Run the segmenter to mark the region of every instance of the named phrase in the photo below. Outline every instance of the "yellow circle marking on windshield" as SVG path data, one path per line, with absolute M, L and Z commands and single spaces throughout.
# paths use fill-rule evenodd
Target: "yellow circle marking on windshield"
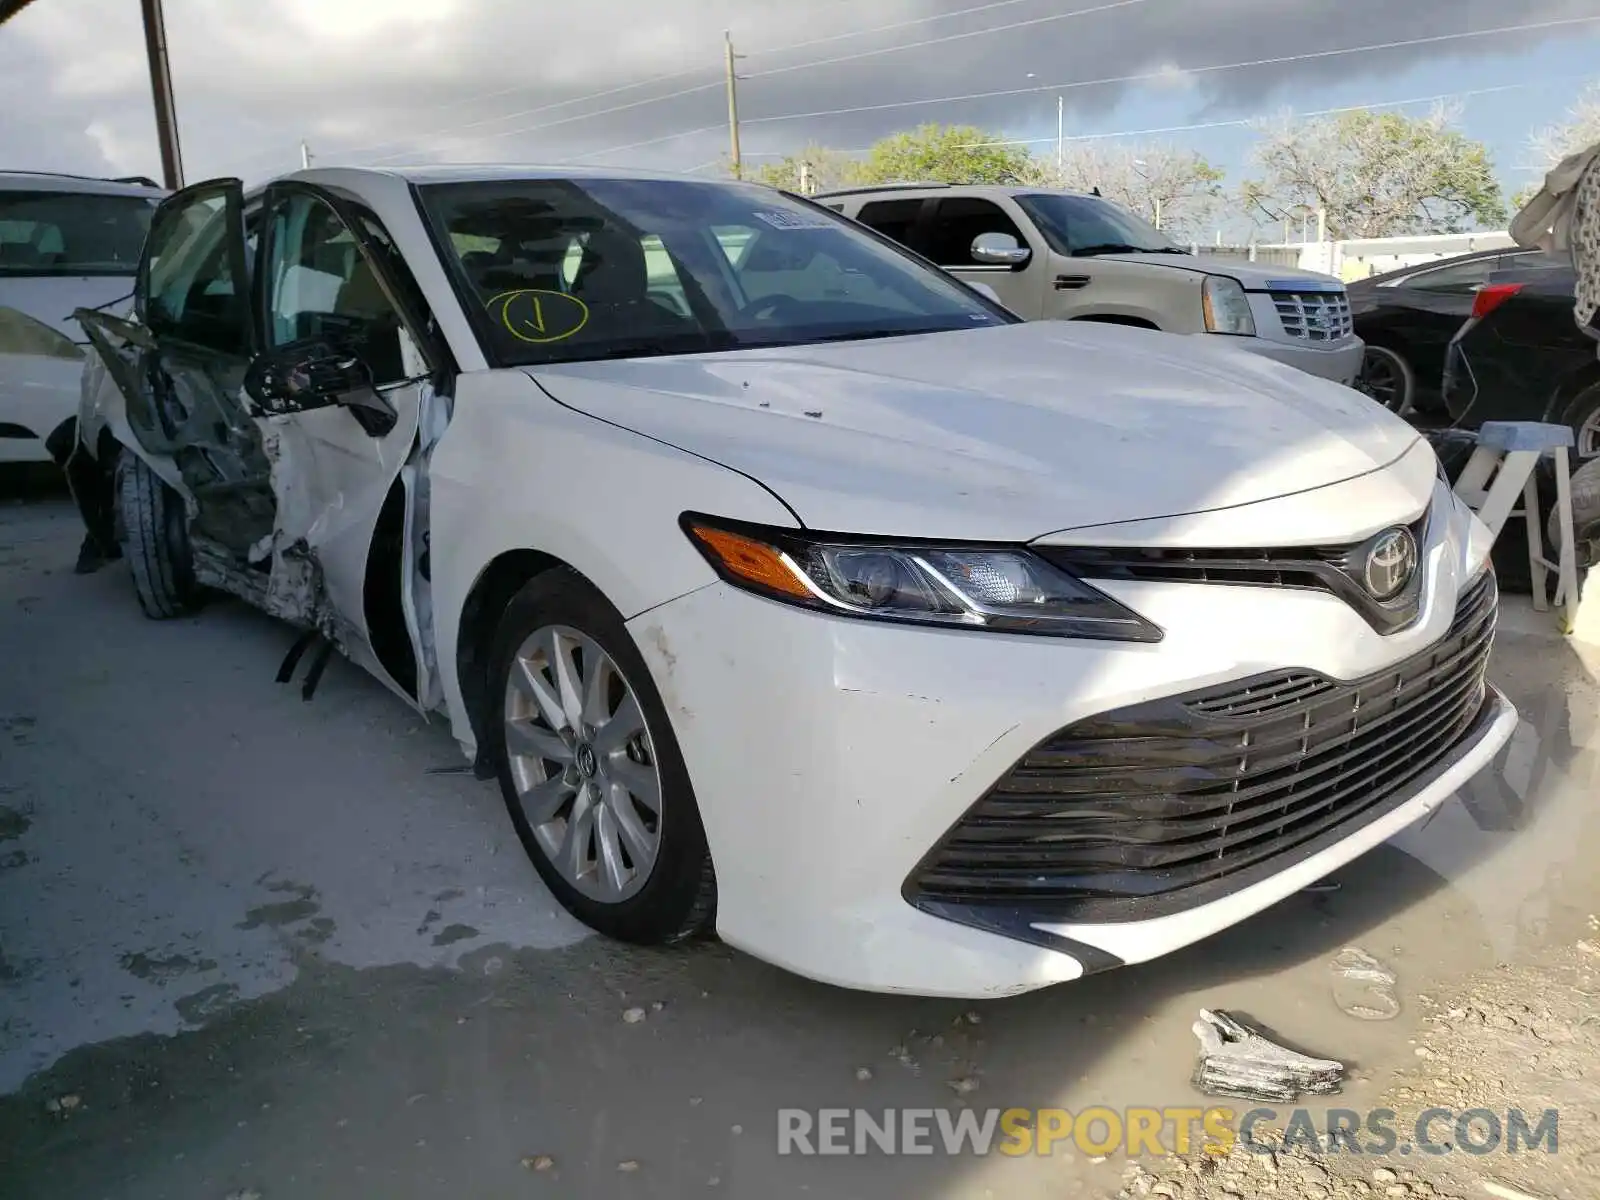
M 575 335 L 587 324 L 590 312 L 582 300 L 563 292 L 546 289 L 520 289 L 500 293 L 486 301 L 486 308 L 493 314 L 497 312 L 502 324 L 512 336 L 529 343 L 541 344 L 559 341 Z

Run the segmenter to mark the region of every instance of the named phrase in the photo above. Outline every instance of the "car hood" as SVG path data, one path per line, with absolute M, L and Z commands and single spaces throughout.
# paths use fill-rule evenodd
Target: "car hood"
M 132 276 L 31 276 L 19 278 L 0 278 L 0 307 L 10 307 L 64 334 L 76 342 L 85 343 L 87 338 L 73 314 L 75 309 L 98 307 L 131 295 L 136 281 Z M 113 304 L 112 311 L 123 312 Z
M 571 407 L 740 471 L 770 488 L 812 529 L 934 538 L 1021 541 L 1068 529 L 1219 509 L 1310 490 L 1378 470 L 1398 460 L 1418 436 L 1411 427 L 1356 392 L 1214 340 L 1099 324 L 1050 321 L 872 341 L 526 368 L 549 395 Z
M 1181 269 L 1203 274 L 1227 276 L 1236 280 L 1248 291 L 1276 291 L 1321 290 L 1344 287 L 1343 282 L 1334 276 L 1298 268 L 1256 263 L 1231 257 L 1141 253 L 1137 254 L 1103 255 L 1099 258 Z

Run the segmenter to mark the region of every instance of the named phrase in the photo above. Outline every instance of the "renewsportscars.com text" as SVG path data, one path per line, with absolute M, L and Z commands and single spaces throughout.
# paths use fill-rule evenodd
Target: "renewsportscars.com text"
M 1292 1110 L 1179 1107 L 1114 1109 L 1098 1106 L 1075 1111 L 1061 1108 L 950 1109 L 783 1109 L 778 1112 L 778 1153 L 786 1155 L 1046 1155 L 1073 1150 L 1092 1156 L 1160 1156 L 1198 1151 L 1219 1156 L 1238 1150 L 1263 1153 L 1280 1149 L 1298 1149 L 1309 1154 L 1350 1154 L 1371 1156 L 1517 1153 L 1531 1151 L 1558 1152 L 1558 1112 L 1551 1108 L 1530 1116 L 1520 1110 L 1426 1108 L 1407 1126 L 1393 1109 Z

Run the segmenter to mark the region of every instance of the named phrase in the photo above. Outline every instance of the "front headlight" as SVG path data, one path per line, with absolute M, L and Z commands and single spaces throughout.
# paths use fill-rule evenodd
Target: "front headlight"
M 0 353 L 81 360 L 84 356 L 80 347 L 58 331 L 18 310 L 0 306 Z
M 1203 308 L 1207 332 L 1244 336 L 1256 336 L 1256 329 L 1247 294 L 1239 281 L 1223 276 L 1206 276 L 1203 287 Z
M 1161 641 L 1163 631 L 1116 601 L 1023 548 L 897 543 L 765 528 L 684 513 L 681 523 L 687 535 L 721 577 L 732 585 L 784 603 L 849 617 L 1067 637 L 1144 642 Z

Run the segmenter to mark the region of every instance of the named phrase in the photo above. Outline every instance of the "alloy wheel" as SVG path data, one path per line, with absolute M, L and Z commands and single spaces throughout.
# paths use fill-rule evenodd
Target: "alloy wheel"
M 1580 462 L 1600 457 L 1600 408 L 1596 408 L 1579 427 L 1576 436 L 1576 457 Z
M 586 896 L 604 903 L 618 903 L 637 893 L 647 883 L 660 851 L 662 787 L 650 734 L 635 691 L 614 660 L 591 637 L 569 626 L 551 625 L 538 628 L 517 648 L 504 698 L 504 736 L 511 777 L 526 819 L 547 859 L 565 881 Z
M 1402 414 L 1409 405 L 1408 382 L 1401 361 L 1392 351 L 1376 346 L 1366 348 L 1357 388 L 1392 412 Z

